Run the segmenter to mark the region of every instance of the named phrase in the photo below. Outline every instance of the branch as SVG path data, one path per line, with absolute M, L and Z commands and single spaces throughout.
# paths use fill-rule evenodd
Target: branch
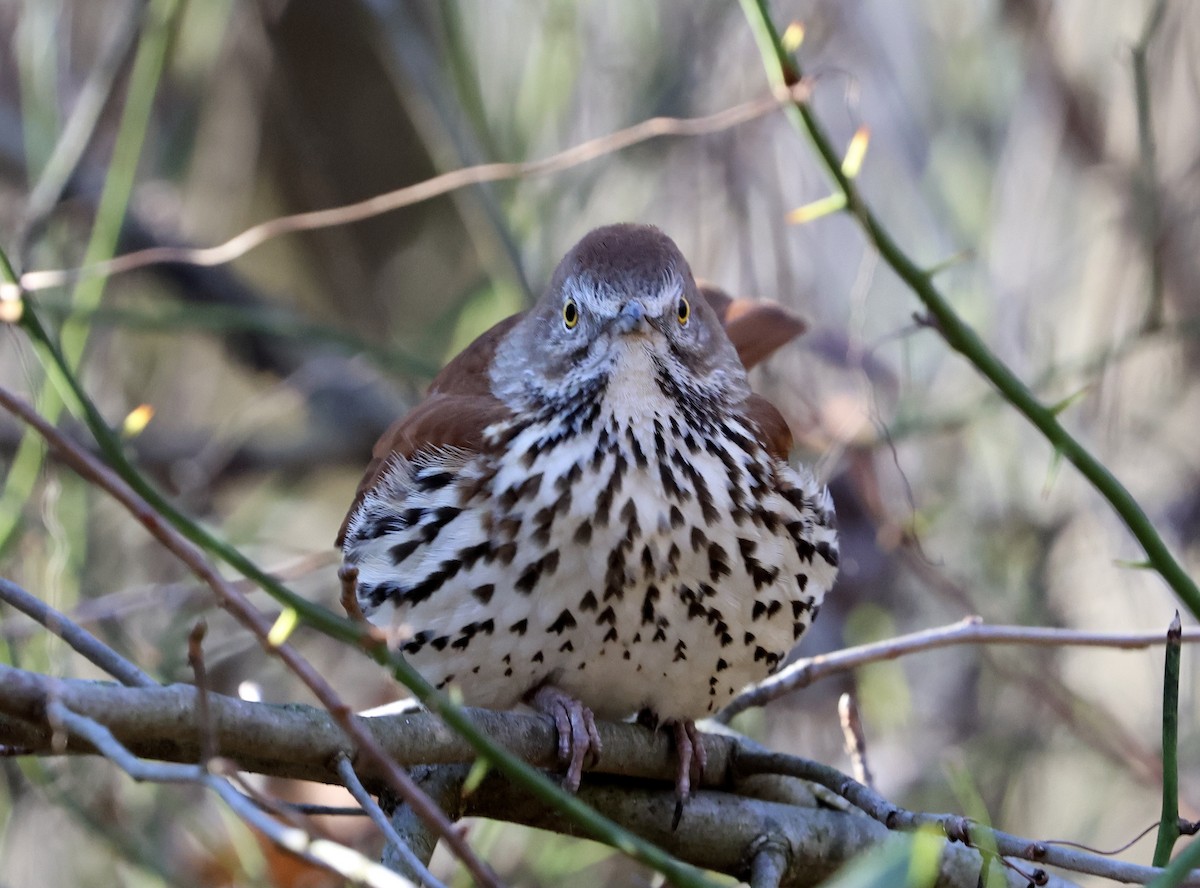
M 358 852 L 332 841 L 314 838 L 301 828 L 283 825 L 266 814 L 233 787 L 226 779 L 210 773 L 203 766 L 146 762 L 131 754 L 102 724 L 77 714 L 55 699 L 46 704 L 46 718 L 75 736 L 83 738 L 105 757 L 138 781 L 160 783 L 189 783 L 203 786 L 215 792 L 243 820 L 281 847 L 305 860 L 354 882 L 377 888 L 413 888 L 412 883 L 364 857 Z
M 973 845 L 977 843 L 993 846 L 1001 856 L 1021 859 L 1127 883 L 1146 883 L 1162 874 L 1162 869 L 1113 860 L 1078 848 L 1024 838 L 991 828 L 958 815 L 918 813 L 893 805 L 873 790 L 826 765 L 808 760 L 754 748 L 744 742 L 737 751 L 734 763 L 735 773 L 770 773 L 790 776 L 814 782 L 837 794 L 891 829 L 911 831 L 932 825 L 951 840 Z M 1200 885 L 1200 870 L 1190 874 L 1190 879 Z
M 126 686 L 135 687 L 159 687 L 158 683 L 137 666 L 100 641 L 96 637 L 61 613 L 7 579 L 0 578 L 0 599 L 30 617 L 66 642 L 75 651 Z
M 387 843 L 384 854 L 385 861 L 393 854 L 397 857 L 403 869 L 392 866 L 388 868 L 411 875 L 427 888 L 445 888 L 444 884 L 434 877 L 389 820 L 380 807 L 367 791 L 359 779 L 348 757 L 343 754 L 337 757 L 336 766 L 342 783 L 384 835 Z
M 1167 636 L 1163 632 L 1109 633 L 1038 627 L 986 625 L 979 616 L 970 616 L 956 623 L 797 660 L 776 674 L 742 692 L 715 717 L 724 724 L 744 710 L 758 706 L 832 675 L 852 670 L 868 663 L 894 659 L 918 652 L 959 645 L 1022 645 L 1055 647 L 1080 646 L 1133 650 L 1168 644 Z M 1180 642 L 1200 643 L 1200 627 L 1181 629 Z
M 794 804 L 805 795 L 762 786 L 763 777 L 740 777 L 755 749 L 735 736 L 703 735 L 709 761 L 703 786 L 685 809 L 683 829 L 670 829 L 675 803 L 673 745 L 669 737 L 635 724 L 601 722 L 598 726 L 607 754 L 596 769 L 590 770 L 579 799 L 694 865 L 744 878 L 750 875 L 754 858 L 767 842 L 790 859 L 782 885 L 815 885 L 852 857 L 887 838 L 886 824 L 853 810 L 832 810 L 816 803 Z M 57 706 L 99 725 L 132 756 L 194 762 L 200 742 L 194 727 L 198 711 L 195 689 L 185 685 L 137 690 L 77 679 L 57 679 L 0 665 L 0 742 L 23 746 L 35 753 L 106 754 L 92 735 L 69 731 L 65 747 L 55 751 L 47 707 Z M 564 818 L 557 809 L 494 772 L 468 794 L 461 789 L 476 751 L 429 712 L 354 720 L 402 765 L 432 764 L 422 783 L 454 817 L 481 815 L 573 835 L 588 835 L 587 829 Z M 217 755 L 234 761 L 239 768 L 268 775 L 340 783 L 337 760 L 350 744 L 330 714 L 314 707 L 255 703 L 210 693 L 209 704 Z M 544 768 L 557 763 L 553 724 L 542 716 L 472 710 L 470 714 L 492 738 Z M 983 860 L 975 850 L 950 843 L 943 856 L 943 885 L 975 886 Z M 365 767 L 359 773 L 368 789 L 384 787 L 378 768 Z M 796 770 L 823 767 L 787 756 L 778 757 Z M 1013 888 L 1027 883 L 1010 875 Z

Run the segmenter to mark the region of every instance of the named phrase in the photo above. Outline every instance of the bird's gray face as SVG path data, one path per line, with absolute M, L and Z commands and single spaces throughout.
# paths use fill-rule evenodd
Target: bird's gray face
M 686 262 L 671 239 L 649 226 L 621 225 L 598 229 L 584 238 L 562 261 L 545 295 L 501 345 L 492 376 L 494 393 L 516 410 L 583 396 L 597 396 L 615 375 L 632 372 L 645 373 L 659 383 L 664 395 L 678 397 L 680 392 L 728 406 L 742 401 L 749 393 L 745 372 L 718 318 L 698 289 Z

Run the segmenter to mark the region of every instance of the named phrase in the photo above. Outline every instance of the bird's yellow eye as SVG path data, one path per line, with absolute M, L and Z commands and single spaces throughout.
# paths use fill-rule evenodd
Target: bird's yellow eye
M 686 297 L 681 297 L 677 307 L 677 318 L 680 325 L 686 325 L 690 317 L 690 304 Z
M 574 299 L 569 299 L 564 303 L 562 311 L 563 323 L 567 329 L 571 329 L 575 328 L 579 320 L 579 313 Z

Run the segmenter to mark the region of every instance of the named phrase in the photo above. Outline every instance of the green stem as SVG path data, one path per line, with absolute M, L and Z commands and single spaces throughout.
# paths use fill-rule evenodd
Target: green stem
M 665 875 L 674 884 L 688 888 L 717 888 L 717 883 L 708 880 L 699 870 L 677 859 L 611 821 L 557 786 L 554 782 L 491 739 L 474 724 L 466 713 L 422 678 L 399 653 L 389 650 L 384 643 L 368 643 L 360 626 L 294 593 L 225 541 L 218 538 L 180 512 L 155 489 L 128 460 L 120 440 L 100 414 L 67 363 L 60 347 L 51 337 L 29 304 L 20 322 L 37 347 L 49 370 L 57 373 L 65 383 L 107 462 L 135 491 L 185 537 L 253 581 L 285 607 L 292 609 L 303 623 L 345 644 L 364 647 L 369 656 L 463 737 L 495 768 L 544 802 L 555 807 L 580 826 L 590 837 L 609 845 Z
M 925 306 L 933 324 L 948 344 L 962 355 L 999 390 L 1003 397 L 1032 423 L 1064 458 L 1073 464 L 1111 506 L 1144 550 L 1149 563 L 1163 578 L 1193 615 L 1200 619 L 1200 588 L 1178 563 L 1134 497 L 1099 460 L 1084 448 L 1058 421 L 1054 412 L 1043 404 L 987 346 L 969 326 L 959 318 L 927 272 L 918 267 L 899 246 L 862 197 L 853 181 L 842 173 L 840 158 L 828 136 L 805 102 L 795 102 L 785 110 L 795 126 L 809 137 L 834 188 L 845 196 L 846 211 L 852 215 L 888 265 L 904 281 Z M 784 49 L 768 12 L 766 0 L 739 0 L 752 27 L 770 79 L 775 86 L 799 82 L 802 72 Z
M 1182 632 L 1179 614 L 1177 613 L 1168 631 L 1165 655 L 1162 724 L 1162 755 L 1163 775 L 1162 804 L 1159 828 L 1153 859 L 1153 866 L 1164 867 L 1169 863 L 1174 845 L 1179 836 L 1177 739 L 1180 666 L 1182 643 Z
M 1193 871 L 1196 867 L 1200 867 L 1200 841 L 1194 841 L 1183 850 L 1163 871 L 1157 878 L 1147 884 L 1146 888 L 1175 888 L 1193 875 Z

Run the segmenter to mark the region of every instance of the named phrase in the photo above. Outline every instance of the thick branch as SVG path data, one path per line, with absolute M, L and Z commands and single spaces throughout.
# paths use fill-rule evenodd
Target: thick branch
M 853 809 L 836 811 L 791 803 L 804 800 L 804 794 L 737 778 L 731 763 L 744 742 L 735 737 L 704 735 L 708 758 L 703 791 L 688 804 L 680 830 L 672 831 L 674 765 L 671 738 L 636 725 L 599 723 L 607 754 L 585 782 L 580 798 L 620 824 L 690 862 L 742 877 L 749 876 L 754 852 L 766 841 L 788 850 L 791 862 L 781 885 L 813 885 L 851 857 L 886 837 L 887 826 Z M 51 753 L 51 731 L 43 714 L 50 699 L 106 727 L 115 739 L 137 756 L 180 762 L 198 761 L 197 691 L 191 686 L 139 689 L 74 679 L 59 680 L 0 665 L 0 742 L 40 753 Z M 338 783 L 337 755 L 350 752 L 345 733 L 327 712 L 306 706 L 258 704 L 211 693 L 208 707 L 217 755 L 235 760 L 241 768 L 271 775 Z M 401 765 L 438 764 L 465 766 L 477 757 L 474 748 L 429 713 L 416 712 L 383 718 L 355 718 L 356 724 Z M 463 799 L 458 780 L 421 781 L 427 791 L 436 782 L 438 801 L 454 816 L 488 816 L 580 836 L 585 832 L 543 801 L 495 775 Z M 556 738 L 550 719 L 540 716 L 472 710 L 471 719 L 506 748 L 545 768 L 556 763 Z M 946 850 L 942 885 L 974 885 L 981 859 L 975 850 L 952 844 Z M 385 784 L 365 759 L 356 765 L 366 784 L 378 790 Z M 95 751 L 85 740 L 71 736 L 63 752 L 79 754 Z M 660 781 L 661 790 L 632 780 Z

